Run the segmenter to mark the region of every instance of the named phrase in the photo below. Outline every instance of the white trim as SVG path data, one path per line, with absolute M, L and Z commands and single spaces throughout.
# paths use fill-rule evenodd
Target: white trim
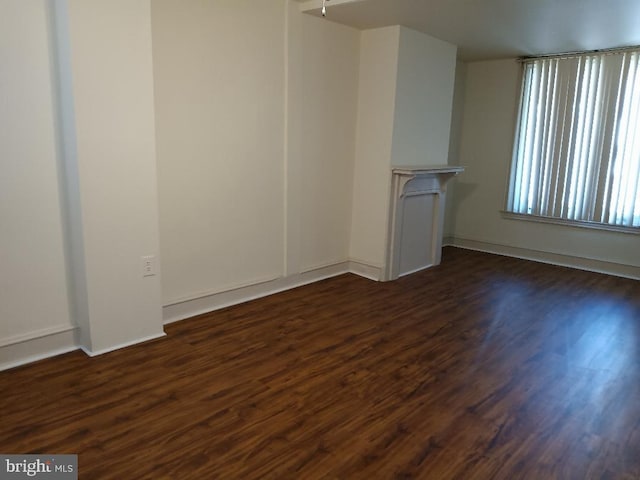
M 399 278 L 413 274 L 436 266 L 437 265 L 432 264 L 428 264 L 409 271 L 405 272 L 399 274 L 398 277 Z
M 383 268 L 360 260 L 355 260 L 353 259 L 349 261 L 349 272 L 362 277 L 375 281 L 381 281 Z
M 268 284 L 281 278 L 280 276 L 272 276 L 267 278 L 257 279 L 240 284 L 222 287 L 222 288 L 214 290 L 209 290 L 198 292 L 169 300 L 162 306 L 164 307 L 181 304 L 187 302 L 200 299 L 204 297 L 222 294 L 244 289 L 246 288 L 264 284 Z
M 583 228 L 587 228 L 607 231 L 611 231 L 631 234 L 640 235 L 640 227 L 622 226 L 596 222 L 556 218 L 554 217 L 519 213 L 504 211 L 500 211 L 503 218 L 511 220 L 519 220 L 528 221 Z
M 456 237 L 447 237 L 447 245 L 461 248 L 506 256 L 583 270 L 617 276 L 636 280 L 640 280 L 640 266 L 628 265 L 607 261 L 573 256 L 569 255 L 536 250 L 492 243 Z
M 289 210 L 289 184 L 287 180 L 289 177 L 289 166 L 290 162 L 289 141 L 290 116 L 289 112 L 290 104 L 289 94 L 290 84 L 289 78 L 290 74 L 290 57 L 289 41 L 291 34 L 291 19 L 289 13 L 289 2 L 284 1 L 284 17 L 283 54 L 284 62 L 283 87 L 283 154 L 282 158 L 283 174 L 283 189 L 282 206 L 284 214 L 283 217 L 283 252 L 282 265 L 285 275 L 288 270 L 288 257 L 287 257 L 289 238 L 288 239 L 289 223 L 289 217 L 287 213 Z
M 62 348 L 26 356 L 17 360 L 6 361 L 0 361 L 0 371 L 8 370 L 32 363 L 75 351 L 80 348 L 74 345 L 73 345 Z
M 333 269 L 339 266 L 344 269 L 344 273 L 348 273 L 348 260 L 334 260 L 336 261 L 331 261 L 320 264 L 315 265 L 301 266 L 300 271 L 301 274 L 322 270 L 328 268 Z
M 35 331 L 4 338 L 0 340 L 0 348 L 22 343 L 41 338 L 75 330 L 77 327 L 69 324 L 60 325 L 46 328 Z
M 117 350 L 139 344 L 166 336 L 166 332 L 160 332 L 162 333 L 147 336 L 134 340 L 115 345 L 110 347 L 94 351 L 88 349 L 83 346 L 80 347 L 82 351 L 90 357 L 93 357 L 101 355 Z
M 30 363 L 73 351 L 78 349 L 75 327 L 71 326 L 70 328 L 60 329 L 60 332 L 52 333 L 53 328 L 45 329 L 41 330 L 42 335 L 38 335 L 39 332 L 35 332 L 25 335 L 13 337 L 13 339 L 23 337 L 21 341 L 14 342 L 0 347 L 0 371 L 18 367 Z M 27 339 L 28 336 L 32 337 Z
M 163 305 L 163 319 L 165 324 L 171 323 L 224 308 L 260 298 L 301 286 L 350 272 L 349 266 L 351 262 L 340 262 L 335 264 L 312 269 L 301 273 L 235 289 L 202 296 L 182 302 Z

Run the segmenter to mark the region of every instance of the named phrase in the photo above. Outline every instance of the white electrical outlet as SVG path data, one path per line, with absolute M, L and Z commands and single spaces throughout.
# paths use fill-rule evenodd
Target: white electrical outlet
M 151 255 L 147 256 L 142 256 L 141 259 L 142 269 L 142 273 L 143 277 L 152 276 L 156 275 L 156 259 L 155 255 Z

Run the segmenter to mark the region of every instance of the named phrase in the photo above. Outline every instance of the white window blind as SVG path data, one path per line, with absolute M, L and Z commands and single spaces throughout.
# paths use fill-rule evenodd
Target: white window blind
M 622 227 L 640 227 L 640 51 L 633 50 L 614 53 L 587 54 L 565 57 L 532 59 L 524 62 L 523 86 L 506 209 L 510 212 L 571 221 L 594 222 Z

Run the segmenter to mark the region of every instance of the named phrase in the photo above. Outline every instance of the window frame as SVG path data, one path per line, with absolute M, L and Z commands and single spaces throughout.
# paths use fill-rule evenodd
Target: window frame
M 513 220 L 520 220 L 565 226 L 600 230 L 640 235 L 640 226 L 620 225 L 606 222 L 572 219 L 529 213 L 510 211 L 508 206 L 513 205 L 512 198 L 515 180 L 514 176 L 518 166 L 516 159 L 519 154 L 519 148 L 522 134 L 523 108 L 525 101 L 525 91 L 527 87 L 525 80 L 526 70 L 526 63 L 539 59 L 560 58 L 569 58 L 599 54 L 634 52 L 640 52 L 640 46 L 622 48 L 548 55 L 544 56 L 524 57 L 517 59 L 521 66 L 518 79 L 520 83 L 519 94 L 515 111 L 515 117 L 514 128 L 511 136 L 513 144 L 504 194 L 503 207 L 500 213 L 503 218 Z M 636 201 L 640 202 L 640 195 Z

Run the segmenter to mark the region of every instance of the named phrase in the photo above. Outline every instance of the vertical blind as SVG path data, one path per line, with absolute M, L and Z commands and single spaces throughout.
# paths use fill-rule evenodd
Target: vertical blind
M 585 54 L 567 57 L 541 58 L 524 61 L 522 92 L 506 208 L 508 212 L 629 227 L 640 227 L 640 50 L 613 53 Z

